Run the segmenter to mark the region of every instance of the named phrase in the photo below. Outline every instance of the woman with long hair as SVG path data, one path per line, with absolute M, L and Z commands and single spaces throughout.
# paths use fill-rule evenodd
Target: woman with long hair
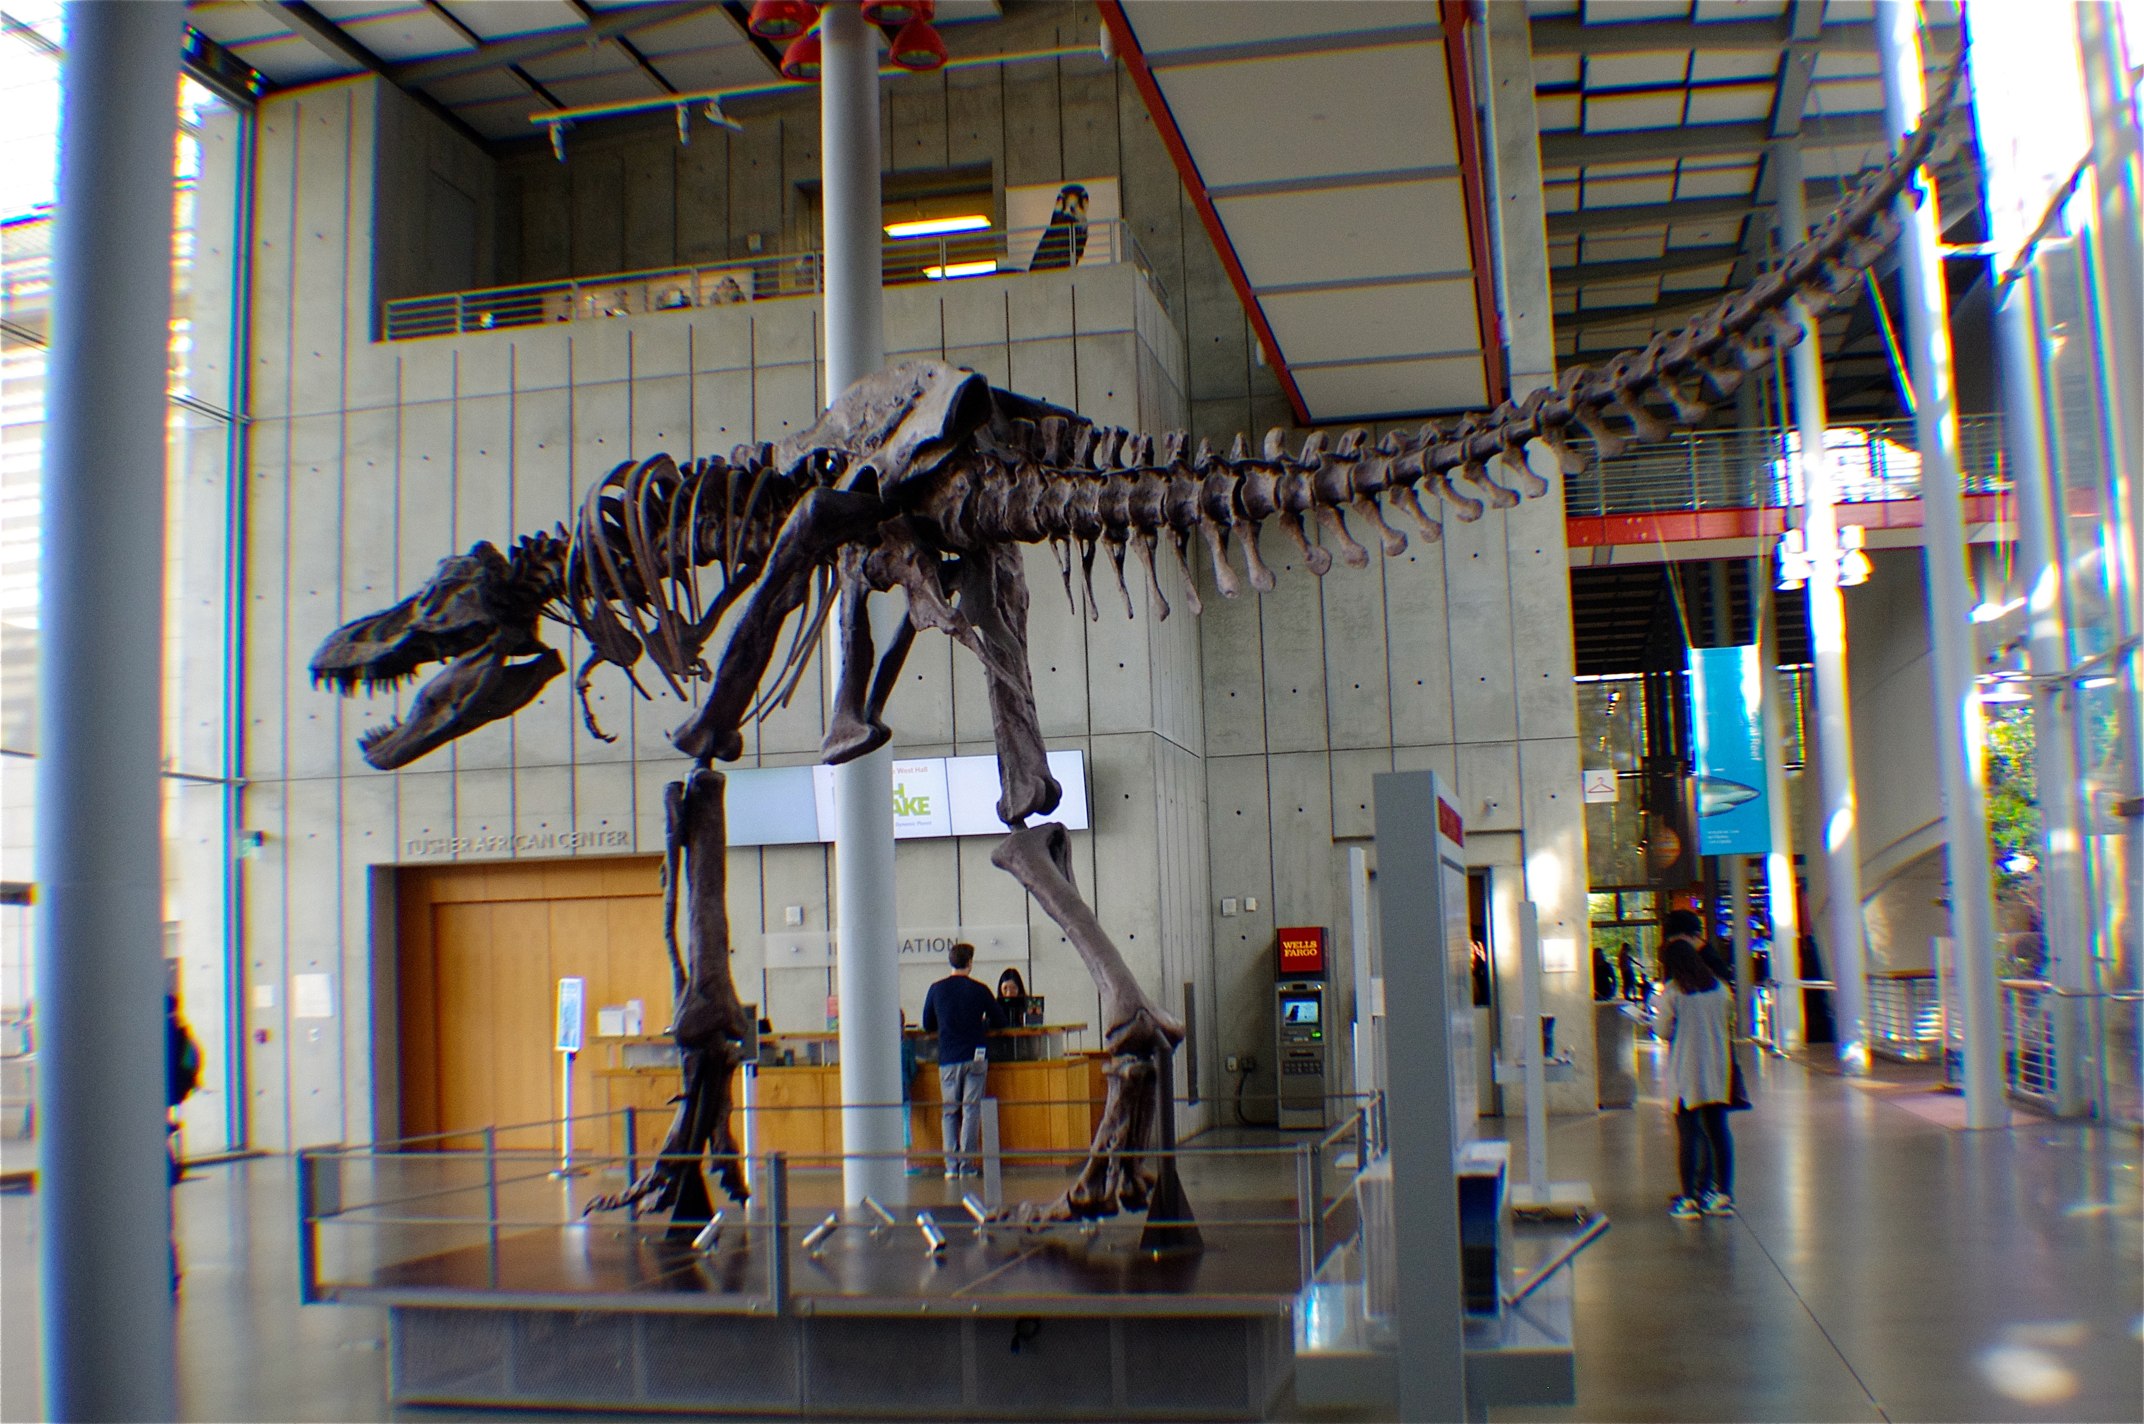
M 1732 1141 L 1727 1118 L 1731 1078 L 1730 1039 L 1731 995 L 1689 938 L 1669 938 L 1661 948 L 1662 1004 L 1654 1029 L 1669 1045 L 1669 1078 L 1675 1090 L 1681 1193 L 1670 1206 L 1670 1215 L 1680 1219 L 1734 1214 Z

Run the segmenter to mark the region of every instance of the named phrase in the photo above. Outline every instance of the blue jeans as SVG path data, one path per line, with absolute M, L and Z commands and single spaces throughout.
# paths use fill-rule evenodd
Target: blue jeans
M 941 1063 L 938 1068 L 942 1102 L 942 1132 L 947 1171 L 962 1167 L 975 1171 L 980 1170 L 981 1103 L 985 1093 L 987 1063 L 970 1059 L 949 1064 Z

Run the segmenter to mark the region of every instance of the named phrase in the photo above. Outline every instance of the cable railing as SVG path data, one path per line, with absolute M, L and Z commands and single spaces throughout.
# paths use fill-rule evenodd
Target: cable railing
M 697 1308 L 757 1315 L 809 1311 L 813 1297 L 838 1298 L 852 1306 L 882 1288 L 850 1277 L 826 1251 L 847 1241 L 867 1253 L 938 1263 L 948 1250 L 996 1266 L 1001 1247 L 1069 1231 L 1107 1251 L 1172 1227 L 1191 1228 L 1254 1267 L 1222 1283 L 1200 1282 L 1197 1296 L 1286 1301 L 1313 1279 L 1331 1240 L 1355 1232 L 1354 1179 L 1383 1152 L 1381 1102 L 1362 1103 L 1321 1140 L 1241 1146 L 1192 1143 L 1131 1153 L 1101 1152 L 1155 1166 L 1166 1158 L 1191 1184 L 1196 1220 L 1177 1221 L 1145 1212 L 1108 1222 L 1050 1222 L 1008 1201 L 1023 1191 L 1048 1199 L 1067 1181 L 1062 1150 L 989 1150 L 988 1171 L 952 1202 L 918 1187 L 916 1201 L 841 1207 L 834 1173 L 864 1158 L 898 1157 L 912 1167 L 916 1153 L 749 1152 L 693 1161 L 696 1169 L 735 1167 L 749 1184 L 750 1202 L 726 1205 L 695 1231 L 655 1214 L 584 1215 L 597 1194 L 616 1189 L 661 1158 L 636 1152 L 629 1110 L 624 1154 L 576 1154 L 569 1167 L 544 1143 L 567 1125 L 556 1121 L 435 1134 L 375 1146 L 307 1148 L 296 1156 L 301 1300 L 472 1301 L 489 1295 L 590 1306 L 691 1287 L 703 1294 Z M 901 1311 L 967 1311 L 951 1291 L 970 1277 L 957 1274 L 898 1290 Z M 1030 1314 L 1050 1310 L 1050 1298 L 1025 1303 Z M 1058 1303 L 1085 1310 L 1088 1292 Z
M 383 336 L 392 341 L 705 308 L 743 306 L 760 301 L 819 294 L 824 288 L 824 259 L 819 251 L 799 251 L 637 271 L 397 299 L 383 306 Z M 1090 220 L 1078 226 L 995 229 L 886 240 L 882 249 L 885 285 L 889 286 L 1130 262 L 1154 282 L 1154 272 L 1125 221 Z
M 1595 461 L 1585 473 L 1564 480 L 1566 514 L 1573 517 L 1655 512 L 1797 507 L 1803 500 L 1798 460 L 1799 438 L 1794 430 L 1774 427 L 1691 433 L 1636 448 L 1614 459 Z M 1840 503 L 1853 504 L 1915 499 L 1920 496 L 1920 463 L 1913 420 L 1902 417 L 1831 428 L 1826 444 Z M 2001 493 L 2011 488 L 1999 416 L 1970 416 L 1959 421 L 1961 481 L 1966 494 Z

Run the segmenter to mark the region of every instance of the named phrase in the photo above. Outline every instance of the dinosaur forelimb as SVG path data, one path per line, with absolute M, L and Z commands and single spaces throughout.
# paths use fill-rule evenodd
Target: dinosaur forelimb
M 777 539 L 759 583 L 741 613 L 716 671 L 713 687 L 697 714 L 671 738 L 675 746 L 698 761 L 733 760 L 742 753 L 742 724 L 764 678 L 786 619 L 808 598 L 816 575 L 836 548 L 868 531 L 879 519 L 883 509 L 877 498 L 865 493 L 818 488 L 797 502 Z

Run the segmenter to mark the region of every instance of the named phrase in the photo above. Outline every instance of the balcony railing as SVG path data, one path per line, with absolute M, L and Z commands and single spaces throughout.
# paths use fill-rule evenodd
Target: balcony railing
M 1789 508 L 1803 503 L 1796 432 L 1775 427 L 1690 434 L 1638 448 L 1616 459 L 1597 461 L 1586 473 L 1565 480 L 1566 512 L 1573 517 L 1720 509 Z M 1866 503 L 1919 498 L 1921 467 L 1911 418 L 1866 422 L 1830 430 L 1827 448 L 1841 503 Z M 1960 420 L 1961 485 L 1968 494 L 2005 492 L 2011 488 L 1999 417 L 1975 416 Z
M 817 294 L 824 289 L 823 255 L 812 251 L 758 256 L 670 268 L 401 299 L 384 304 L 383 333 L 390 341 L 669 311 L 741 305 L 764 300 Z M 883 246 L 884 280 L 890 286 L 992 274 L 1131 262 L 1152 280 L 1152 270 L 1125 221 L 1112 219 L 1085 222 L 1083 238 L 1068 239 L 1048 228 L 997 229 L 886 241 Z

